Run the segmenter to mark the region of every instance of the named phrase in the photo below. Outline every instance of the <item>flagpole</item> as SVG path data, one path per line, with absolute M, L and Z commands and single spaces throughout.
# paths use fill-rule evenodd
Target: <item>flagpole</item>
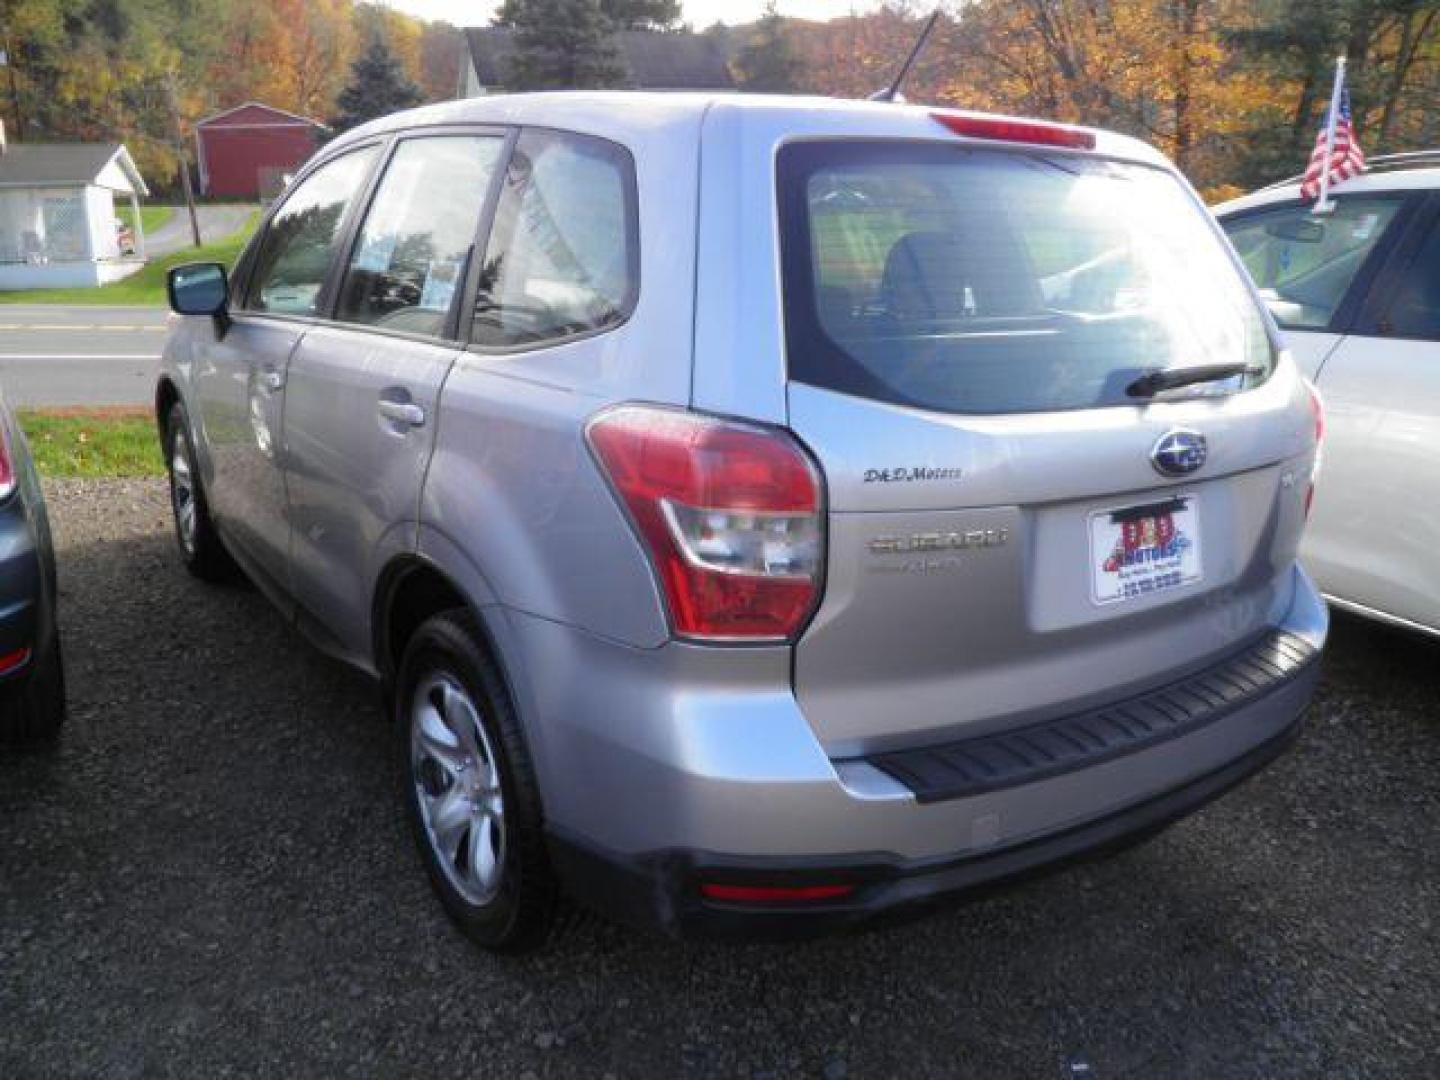
M 1330 167 L 1332 159 L 1346 64 L 1346 57 L 1342 56 L 1337 59 L 1336 70 L 1326 128 L 1326 144 L 1320 180 L 1319 197 L 1311 212 L 1317 214 L 1330 212 L 1335 208 L 1328 198 L 1330 183 Z

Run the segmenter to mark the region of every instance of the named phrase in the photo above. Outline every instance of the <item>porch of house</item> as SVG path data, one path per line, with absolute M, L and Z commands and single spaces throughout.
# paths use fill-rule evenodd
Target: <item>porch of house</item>
M 145 240 L 140 211 L 140 196 L 149 193 L 123 146 L 55 145 L 25 145 L 5 147 L 0 140 L 0 290 L 95 287 L 122 279 L 145 265 Z M 116 199 L 128 201 L 134 228 L 122 231 L 116 212 Z

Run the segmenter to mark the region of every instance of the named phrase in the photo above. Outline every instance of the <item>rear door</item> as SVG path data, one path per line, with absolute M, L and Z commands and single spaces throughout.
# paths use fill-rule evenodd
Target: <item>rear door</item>
M 281 430 L 285 380 L 292 354 L 320 312 L 335 256 L 352 203 L 367 177 L 377 150 L 372 146 L 351 151 L 319 167 L 295 186 L 269 222 L 253 253 L 244 294 L 232 313 L 230 326 L 213 330 L 213 340 L 196 349 L 194 388 L 202 416 L 212 470 L 207 489 L 210 505 L 227 538 L 237 546 L 250 567 L 283 593 L 290 587 L 287 563 L 289 535 L 282 465 Z
M 827 477 L 830 505 L 826 594 L 815 620 L 796 648 L 795 682 L 804 710 L 832 754 L 844 755 L 975 734 L 1065 712 L 1165 681 L 1249 643 L 1288 606 L 1314 438 L 1309 398 L 1293 364 L 1280 364 L 1259 305 L 1217 230 L 1193 195 L 1166 170 L 1061 151 L 989 150 L 959 144 L 802 142 L 781 149 L 779 171 L 790 424 L 816 455 Z M 1245 364 L 1250 373 L 1152 396 L 1134 383 L 1160 368 Z
M 346 259 L 331 321 L 312 329 L 297 349 L 289 366 L 285 420 L 292 567 L 296 597 L 349 654 L 368 656 L 371 595 L 381 549 L 412 548 L 422 485 L 435 438 L 440 390 L 459 351 L 456 328 L 482 214 L 494 193 L 506 145 L 504 131 L 456 130 L 403 137 L 396 141 Z M 396 544 L 383 542 L 398 529 Z
M 1392 257 L 1373 280 L 1352 328 L 1326 360 L 1319 383 L 1328 410 L 1324 468 L 1311 529 L 1303 553 L 1325 591 L 1341 599 L 1431 627 L 1440 627 L 1440 520 L 1433 511 L 1440 499 L 1440 362 L 1440 210 L 1433 199 L 1427 211 L 1397 243 Z

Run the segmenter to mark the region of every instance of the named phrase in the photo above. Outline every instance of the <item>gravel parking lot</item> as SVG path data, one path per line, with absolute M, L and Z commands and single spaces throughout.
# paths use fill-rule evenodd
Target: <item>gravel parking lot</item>
M 1298 748 L 1258 779 L 1142 848 L 963 905 L 916 924 L 795 947 L 679 945 L 597 925 L 532 961 L 496 961 L 467 946 L 433 903 L 394 798 L 388 735 L 368 686 L 305 646 L 253 590 L 205 587 L 187 578 L 173 557 L 162 483 L 148 480 L 56 483 L 48 489 L 59 538 L 72 725 L 56 753 L 0 756 L 0 1076 L 581 1076 L 1068 1077 L 1142 1077 L 1435 1076 L 1440 1039 L 1440 645 L 1343 619 L 1337 623 L 1318 705 Z

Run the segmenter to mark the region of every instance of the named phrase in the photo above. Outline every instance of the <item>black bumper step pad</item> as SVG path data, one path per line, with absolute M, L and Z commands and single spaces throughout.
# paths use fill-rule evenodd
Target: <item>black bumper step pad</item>
M 1157 690 L 1075 716 L 1062 717 L 1017 730 L 949 743 L 874 755 L 864 759 L 910 789 L 921 803 L 965 797 L 1034 782 L 1155 746 L 1219 720 L 1286 685 L 1319 656 L 1319 651 L 1301 637 L 1275 630 L 1238 653 L 1205 670 Z

